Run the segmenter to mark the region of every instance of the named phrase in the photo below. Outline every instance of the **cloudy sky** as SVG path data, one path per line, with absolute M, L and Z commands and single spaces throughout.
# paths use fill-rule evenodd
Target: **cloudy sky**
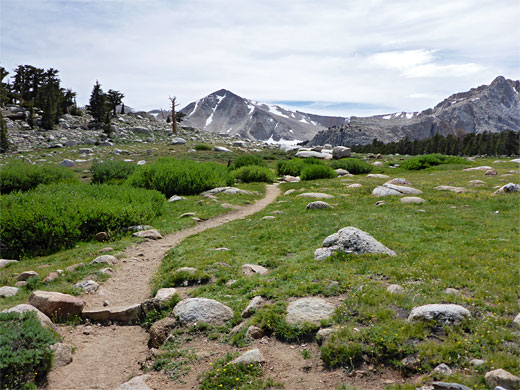
M 246 0 L 0 0 L 0 64 L 10 71 L 19 64 L 59 69 L 63 86 L 77 91 L 79 104 L 86 104 L 96 78 L 105 90 L 116 89 L 126 94 L 125 103 L 138 109 L 167 108 L 169 95 L 176 95 L 181 107 L 223 87 L 252 100 L 277 103 L 308 112 L 347 116 L 421 110 L 432 106 L 450 94 L 491 82 L 498 75 L 520 80 L 520 1 L 514 0 Z

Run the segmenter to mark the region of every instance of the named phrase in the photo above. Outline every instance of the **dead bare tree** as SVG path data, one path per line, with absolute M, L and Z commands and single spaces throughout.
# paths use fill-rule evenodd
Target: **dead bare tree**
M 171 101 L 172 105 L 171 113 L 172 125 L 172 133 L 176 135 L 177 133 L 177 128 L 176 113 L 175 108 L 177 104 L 176 103 L 176 98 L 174 95 L 173 99 L 171 96 L 169 99 Z

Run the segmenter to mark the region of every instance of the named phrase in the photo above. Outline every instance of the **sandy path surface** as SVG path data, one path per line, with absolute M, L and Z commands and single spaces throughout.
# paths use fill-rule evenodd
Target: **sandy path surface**
M 148 334 L 139 326 L 95 326 L 81 325 L 76 327 L 64 326 L 59 328 L 65 343 L 75 346 L 74 361 L 68 365 L 51 371 L 48 377 L 48 389 L 59 390 L 113 389 L 135 376 L 141 374 L 139 363 L 144 360 L 147 354 Z M 114 275 L 100 287 L 95 294 L 85 294 L 81 297 L 86 301 L 86 309 L 101 308 L 105 300 L 109 301 L 111 307 L 140 303 L 150 297 L 150 282 L 167 252 L 188 237 L 237 219 L 243 218 L 260 211 L 275 200 L 280 191 L 276 185 L 267 185 L 265 197 L 250 205 L 242 207 L 227 214 L 204 221 L 191 228 L 179 231 L 166 236 L 161 240 L 144 242 L 129 247 L 115 267 Z

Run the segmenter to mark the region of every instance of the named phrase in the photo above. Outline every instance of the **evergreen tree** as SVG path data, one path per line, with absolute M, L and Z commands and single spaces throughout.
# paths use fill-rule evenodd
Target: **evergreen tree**
M 8 84 L 3 82 L 3 79 L 8 76 L 9 72 L 3 67 L 0 67 L 0 105 L 4 105 L 8 103 L 9 103 L 9 86 Z
M 125 114 L 125 106 L 123 102 L 121 105 L 121 114 Z
M 116 109 L 118 105 L 122 104 L 122 99 L 124 98 L 124 94 L 114 90 L 110 89 L 107 93 L 106 95 L 106 99 L 109 110 L 113 112 L 113 115 L 116 115 Z
M 44 73 L 43 81 L 37 95 L 37 105 L 43 110 L 42 119 L 42 128 L 51 130 L 58 121 L 61 114 L 59 110 L 60 103 L 62 99 L 62 91 L 60 87 L 60 81 L 57 75 L 58 71 L 51 68 Z
M 106 95 L 103 91 L 98 81 L 97 80 L 94 86 L 90 97 L 88 109 L 89 113 L 93 116 L 96 123 L 101 124 L 105 123 L 106 119 L 106 113 L 107 109 L 106 104 Z
M 9 147 L 8 137 L 7 130 L 7 126 L 2 114 L 0 113 L 0 153 L 4 153 L 8 151 Z

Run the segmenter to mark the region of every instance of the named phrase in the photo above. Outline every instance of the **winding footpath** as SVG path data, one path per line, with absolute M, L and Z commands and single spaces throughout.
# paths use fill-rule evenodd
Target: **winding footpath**
M 48 378 L 48 390 L 69 390 L 114 389 L 134 376 L 142 374 L 138 363 L 145 359 L 149 352 L 147 347 L 148 333 L 139 326 L 116 326 L 79 325 L 75 327 L 71 326 L 60 326 L 59 330 L 64 339 L 63 342 L 75 346 L 74 360 L 66 366 L 57 368 L 50 372 Z M 101 286 L 96 293 L 82 295 L 86 303 L 85 310 L 103 307 L 103 302 L 108 299 L 111 307 L 123 306 L 143 302 L 150 297 L 150 282 L 168 251 L 179 244 L 186 238 L 204 231 L 253 214 L 258 212 L 274 201 L 281 192 L 276 185 L 267 185 L 265 197 L 250 205 L 242 207 L 231 212 L 199 223 L 193 227 L 169 234 L 160 240 L 143 242 L 129 247 L 115 268 L 113 276 Z

